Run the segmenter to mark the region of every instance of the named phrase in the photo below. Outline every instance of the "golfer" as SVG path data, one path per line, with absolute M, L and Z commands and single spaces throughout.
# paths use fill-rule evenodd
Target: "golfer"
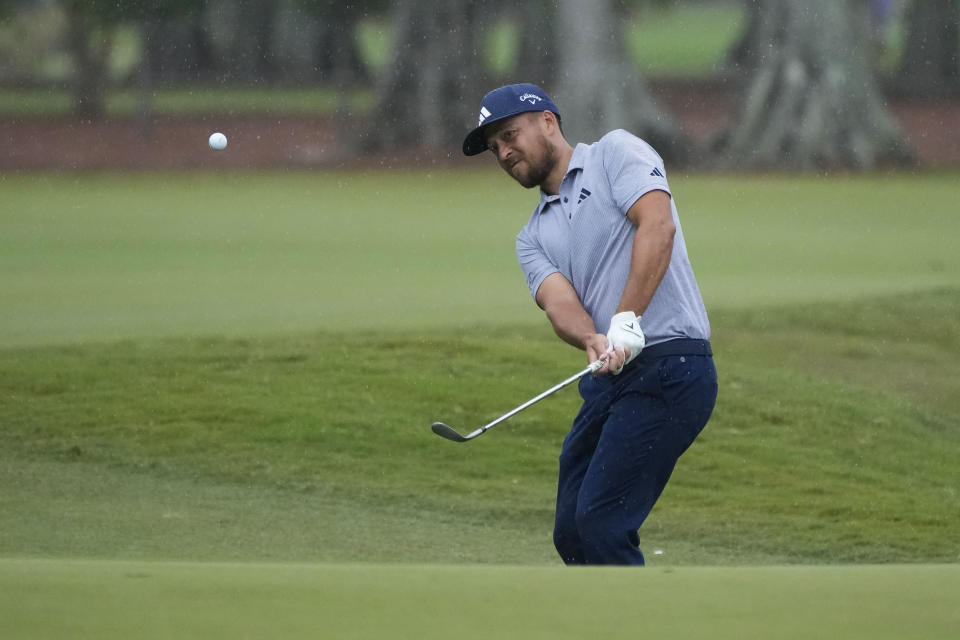
M 596 375 L 582 378 L 578 387 L 584 402 L 564 441 L 560 455 L 554 545 L 566 564 L 643 565 L 638 530 L 663 490 L 679 458 L 705 426 L 716 402 L 717 377 L 712 358 L 708 319 L 688 257 L 676 209 L 661 158 L 646 142 L 622 130 L 612 131 L 593 144 L 570 145 L 563 136 L 559 109 L 545 92 L 533 84 L 515 84 L 493 90 L 482 99 L 478 125 L 464 139 L 463 152 L 469 156 L 490 149 L 503 169 L 525 188 L 540 188 L 540 199 L 516 240 L 517 255 L 531 293 L 561 339 L 586 352 L 588 363 L 604 357 L 609 361 Z

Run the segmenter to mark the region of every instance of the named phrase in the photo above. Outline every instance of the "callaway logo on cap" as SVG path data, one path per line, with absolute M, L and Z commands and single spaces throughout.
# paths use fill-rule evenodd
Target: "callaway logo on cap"
M 468 134 L 463 143 L 463 151 L 465 155 L 472 156 L 487 150 L 484 128 L 494 122 L 522 113 L 534 111 L 551 111 L 560 119 L 559 110 L 547 94 L 538 86 L 531 84 L 515 84 L 498 88 L 486 94 L 481 102 L 477 127 Z

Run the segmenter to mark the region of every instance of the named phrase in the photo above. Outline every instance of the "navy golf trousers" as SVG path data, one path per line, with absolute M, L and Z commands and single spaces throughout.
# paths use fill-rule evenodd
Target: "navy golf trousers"
M 560 457 L 554 543 L 565 564 L 597 564 L 644 565 L 644 558 L 639 546 L 638 530 L 662 492 L 680 455 L 688 448 L 707 423 L 714 407 L 717 393 L 717 375 L 708 341 L 684 339 L 654 345 L 643 351 L 619 376 L 584 376 L 578 385 L 584 402 L 563 444 Z

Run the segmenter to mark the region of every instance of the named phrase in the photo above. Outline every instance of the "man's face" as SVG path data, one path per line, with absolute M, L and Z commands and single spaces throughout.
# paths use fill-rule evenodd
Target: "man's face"
M 530 112 L 517 115 L 499 122 L 491 124 L 487 131 L 487 146 L 495 155 L 499 165 L 525 188 L 530 188 L 541 185 L 547 178 L 557 161 L 557 148 L 546 136 L 543 112 Z

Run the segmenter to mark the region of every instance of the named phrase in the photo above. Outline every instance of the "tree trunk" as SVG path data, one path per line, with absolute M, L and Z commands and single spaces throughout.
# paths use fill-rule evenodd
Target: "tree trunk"
M 273 27 L 277 11 L 277 4 L 269 0 L 249 0 L 236 5 L 236 28 L 231 42 L 229 67 L 233 74 L 232 79 L 245 83 L 260 83 L 272 80 L 275 67 L 272 52 Z
M 210 18 L 201 10 L 195 10 L 182 15 L 162 16 L 147 14 L 144 18 L 149 26 L 144 32 L 146 50 L 144 54 L 148 60 L 150 74 L 156 85 L 172 85 L 180 83 L 211 82 L 215 76 L 217 62 L 209 40 L 210 30 L 206 23 Z
M 483 82 L 478 53 L 484 27 L 484 14 L 473 0 L 400 0 L 393 9 L 394 45 L 393 62 L 377 83 L 377 103 L 370 126 L 363 133 L 359 144 L 366 149 L 427 148 L 446 150 L 447 155 L 458 155 L 463 137 L 475 120 L 475 110 L 483 94 L 489 89 Z
M 956 0 L 913 0 L 906 16 L 907 36 L 898 80 L 901 87 L 912 93 L 929 97 L 955 95 L 960 89 L 960 65 L 958 61 L 960 18 L 960 3 Z
M 716 143 L 717 163 L 724 168 L 780 169 L 809 171 L 830 168 L 869 169 L 882 164 L 908 162 L 910 155 L 878 89 L 866 55 L 868 46 L 868 22 L 863 14 L 863 4 L 858 0 L 816 0 L 800 3 L 789 0 L 759 0 L 759 21 L 754 27 L 753 41 L 747 45 L 754 61 L 740 107 L 731 126 Z
M 758 0 L 744 0 L 745 12 L 747 17 L 745 27 L 737 41 L 727 54 L 727 61 L 736 69 L 751 66 L 751 61 L 755 53 L 753 48 L 757 43 L 757 35 L 760 27 L 762 3 Z
M 684 145 L 682 133 L 671 117 L 657 105 L 638 70 L 629 61 L 624 43 L 622 22 L 614 9 L 615 0 L 603 0 L 588 5 L 578 0 L 560 0 L 557 5 L 557 41 L 561 44 L 557 55 L 559 76 L 554 98 L 560 108 L 564 130 L 571 141 L 593 142 L 612 129 L 623 128 L 645 139 L 667 159 L 677 161 L 683 157 Z
M 137 72 L 137 101 L 136 116 L 138 135 L 144 139 L 149 137 L 152 129 L 153 109 L 154 78 L 152 61 L 150 56 L 151 44 L 158 38 L 158 20 L 151 16 L 147 16 L 141 19 L 141 31 L 144 43 L 141 53 L 141 58 Z
M 69 3 L 68 8 L 68 45 L 75 67 L 72 87 L 73 91 L 74 115 L 84 119 L 97 119 L 103 116 L 106 108 L 105 97 L 107 78 L 107 60 L 112 47 L 111 31 L 106 28 L 98 28 L 88 12 L 83 9 L 79 3 Z
M 366 84 L 369 80 L 369 74 L 361 58 L 356 41 L 356 29 L 361 14 L 352 5 L 333 2 L 319 15 L 320 34 L 315 54 L 315 68 L 323 78 L 331 78 L 338 88 L 350 84 Z
M 556 74 L 556 48 L 555 7 L 554 2 L 546 0 L 530 0 L 519 4 L 516 8 L 520 34 L 519 51 L 516 73 L 516 82 L 530 82 L 545 88 L 551 87 L 555 84 Z

